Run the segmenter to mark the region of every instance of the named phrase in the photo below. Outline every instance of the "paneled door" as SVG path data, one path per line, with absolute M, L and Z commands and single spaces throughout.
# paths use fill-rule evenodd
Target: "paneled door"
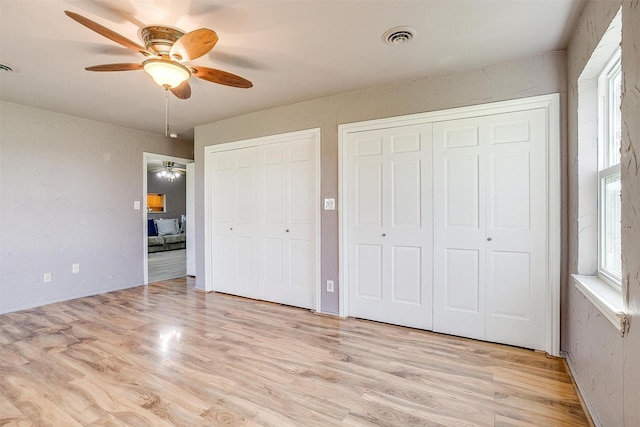
M 257 297 L 257 257 L 258 253 L 257 224 L 257 147 L 251 147 L 240 149 L 212 153 L 212 199 L 213 218 L 212 249 L 214 290 L 253 298 Z
M 546 132 L 545 109 L 531 110 L 434 123 L 434 331 L 537 349 L 545 348 L 547 245 L 547 209 Z
M 362 318 L 425 329 L 432 329 L 432 216 L 431 148 L 432 124 L 423 124 L 350 133 L 347 142 L 348 205 L 343 208 L 348 209 L 349 305 L 349 315 Z
M 209 207 L 211 229 L 208 245 L 211 254 L 208 274 L 212 282 L 211 290 L 306 308 L 316 308 L 316 295 L 319 290 L 318 258 L 319 214 L 319 166 L 318 157 L 320 132 L 313 129 L 231 143 L 225 147 L 218 146 L 206 153 L 208 161 L 205 166 L 210 191 L 207 203 Z
M 317 209 L 313 198 L 317 173 L 315 169 L 315 147 L 313 138 L 308 137 L 292 141 L 263 145 L 258 148 L 258 174 L 259 178 L 258 203 L 259 217 L 258 221 L 259 273 L 258 285 L 259 291 L 258 298 L 305 308 L 312 308 L 314 303 L 316 269 L 314 261 L 316 257 L 315 232 Z

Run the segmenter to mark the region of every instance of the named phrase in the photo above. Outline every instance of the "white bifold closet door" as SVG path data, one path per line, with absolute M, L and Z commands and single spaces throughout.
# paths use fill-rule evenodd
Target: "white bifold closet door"
M 539 349 L 545 348 L 546 284 L 547 257 L 546 236 L 547 223 L 546 188 L 546 138 L 545 111 L 540 109 L 433 123 L 434 177 L 434 296 L 433 331 Z
M 213 290 L 237 295 L 307 308 L 314 308 L 317 277 L 316 230 L 319 219 L 315 202 L 316 186 L 318 176 L 316 162 L 316 142 L 314 137 L 302 137 L 292 140 L 211 153 L 213 170 L 211 203 L 213 216 L 212 252 Z
M 349 314 L 353 316 L 395 324 L 431 330 L 432 314 L 432 221 L 431 145 L 432 129 L 431 124 L 425 124 L 350 133 L 348 139 L 348 182 L 350 182 L 347 208 L 349 221 Z
M 313 308 L 315 286 L 315 227 L 317 211 L 314 198 L 315 177 L 314 144 L 311 138 L 290 142 L 269 144 L 258 148 L 258 174 L 259 178 L 258 193 L 258 290 L 258 298 L 300 307 Z
M 257 147 L 246 148 L 212 153 L 213 180 L 212 185 L 213 234 L 212 245 L 213 273 L 214 290 L 246 297 L 256 298 L 258 293 L 257 282 L 257 262 L 258 246 L 257 223 L 257 194 L 258 190 L 257 169 Z

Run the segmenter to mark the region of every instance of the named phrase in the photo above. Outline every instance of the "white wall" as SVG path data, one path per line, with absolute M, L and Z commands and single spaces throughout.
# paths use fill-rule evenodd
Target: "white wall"
M 143 170 L 143 151 L 186 158 L 192 158 L 192 143 L 166 139 L 162 136 L 1 101 L 0 115 L 0 313 L 143 284 L 143 210 L 133 210 L 133 200 L 139 200 L 144 209 L 145 201 L 142 192 Z M 45 272 L 52 272 L 52 282 L 45 284 L 42 277 Z M 80 274 L 71 274 L 72 263 L 80 263 Z
M 196 163 L 196 213 L 197 287 L 204 290 L 204 237 L 203 233 L 204 217 L 203 193 L 204 147 L 211 145 L 311 128 L 321 128 L 321 197 L 337 198 L 338 184 L 338 124 L 424 112 L 560 92 L 563 112 L 565 99 L 566 73 L 564 52 L 552 52 L 531 57 L 509 61 L 503 63 L 359 91 L 261 111 L 232 118 L 197 127 L 194 151 Z M 340 289 L 338 281 L 338 211 L 322 211 L 321 256 L 321 281 L 334 280 L 336 284 L 336 293 L 327 293 L 322 289 L 322 312 L 338 313 L 338 298 Z

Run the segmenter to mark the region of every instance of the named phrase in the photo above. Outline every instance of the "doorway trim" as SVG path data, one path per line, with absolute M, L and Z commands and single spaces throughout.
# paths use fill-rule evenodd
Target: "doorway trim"
M 172 161 L 176 163 L 185 164 L 193 163 L 195 160 L 147 152 L 143 152 L 142 183 L 143 181 L 142 189 L 141 208 L 143 221 L 143 281 L 144 285 L 148 285 L 148 228 L 147 224 L 148 220 L 147 210 L 145 209 L 147 197 L 147 187 L 148 165 L 148 161 L 152 159 L 164 161 Z
M 348 274 L 350 266 L 349 253 L 348 209 L 343 208 L 352 202 L 348 199 L 350 181 L 347 181 L 348 173 L 348 140 L 349 134 L 363 131 L 430 123 L 534 109 L 544 109 L 546 113 L 547 135 L 546 160 L 547 174 L 547 262 L 548 270 L 546 276 L 546 342 L 545 351 L 551 355 L 559 356 L 560 348 L 560 268 L 561 248 L 560 225 L 561 218 L 560 171 L 560 122 L 559 93 L 519 99 L 408 115 L 339 125 L 338 130 L 338 168 L 339 208 L 339 317 L 349 317 L 349 291 Z
M 212 260 L 213 226 L 212 228 L 213 212 L 212 205 L 213 201 L 212 192 L 213 166 L 211 162 L 212 153 L 270 144 L 303 138 L 313 138 L 314 144 L 316 175 L 316 180 L 314 188 L 315 192 L 311 199 L 316 207 L 316 221 L 314 234 L 315 238 L 315 281 L 314 300 L 315 311 L 320 312 L 321 304 L 321 212 L 320 206 L 321 184 L 321 131 L 319 127 L 303 130 L 219 144 L 204 147 L 204 252 L 205 292 L 214 292 L 213 281 L 213 265 Z

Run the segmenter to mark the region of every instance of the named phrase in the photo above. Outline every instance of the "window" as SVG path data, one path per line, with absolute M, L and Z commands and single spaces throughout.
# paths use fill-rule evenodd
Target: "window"
M 621 57 L 621 11 L 618 12 L 590 56 L 578 80 L 577 109 L 578 156 L 577 163 L 578 185 L 578 205 L 577 226 L 578 262 L 576 274 L 572 274 L 576 288 L 624 335 L 628 326 L 628 317 L 625 311 L 626 301 L 621 284 L 621 179 L 620 171 L 621 123 L 620 105 L 622 88 Z
M 620 286 L 621 280 L 621 192 L 620 157 L 621 135 L 621 112 L 620 108 L 621 94 L 621 72 L 620 49 L 617 49 L 612 57 L 603 68 L 598 77 L 598 196 L 598 276 Z

